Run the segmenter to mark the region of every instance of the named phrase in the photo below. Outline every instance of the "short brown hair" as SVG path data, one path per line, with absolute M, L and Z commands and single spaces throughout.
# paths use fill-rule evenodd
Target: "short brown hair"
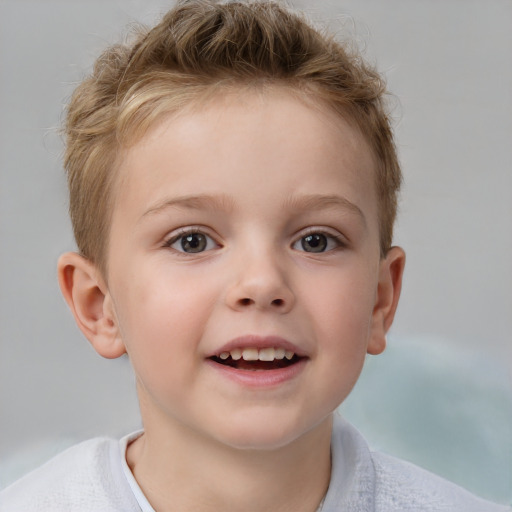
M 66 140 L 65 166 L 70 192 L 70 214 L 79 251 L 106 272 L 106 255 L 110 223 L 115 197 L 113 187 L 116 172 L 116 160 L 120 148 L 137 140 L 164 114 L 177 110 L 208 92 L 228 87 L 279 85 L 321 102 L 357 125 L 374 153 L 376 164 L 376 187 L 379 203 L 380 249 L 383 256 L 391 246 L 401 174 L 385 102 L 386 89 L 380 75 L 332 37 L 316 29 L 302 16 L 274 2 L 223 2 L 212 0 L 179 1 L 152 30 L 141 29 L 132 43 L 110 47 L 96 61 L 92 74 L 77 87 L 69 104 L 65 126 Z

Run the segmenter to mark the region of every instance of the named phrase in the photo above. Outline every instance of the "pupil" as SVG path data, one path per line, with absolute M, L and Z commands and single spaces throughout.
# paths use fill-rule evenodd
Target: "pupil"
M 326 250 L 327 244 L 327 240 L 325 235 L 319 234 L 313 234 L 307 236 L 303 238 L 301 244 L 304 250 L 308 252 L 322 252 Z
M 185 252 L 190 252 L 192 253 L 201 252 L 205 249 L 206 245 L 206 239 L 205 235 L 198 233 L 193 233 L 195 234 L 190 234 L 183 237 L 181 243 L 182 247 Z

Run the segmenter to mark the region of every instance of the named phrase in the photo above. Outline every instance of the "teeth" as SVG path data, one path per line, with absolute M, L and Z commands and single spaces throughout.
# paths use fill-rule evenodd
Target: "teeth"
M 275 351 L 275 359 L 280 360 L 282 360 L 285 356 L 285 349 L 281 348 L 276 348 Z
M 242 357 L 242 350 L 240 349 L 234 349 L 229 353 L 231 354 L 231 358 L 236 361 L 236 360 L 240 360 Z
M 259 359 L 258 350 L 255 348 L 244 348 L 242 352 L 242 356 L 245 361 L 255 361 Z
M 281 348 L 277 348 L 271 347 L 259 349 L 250 347 L 242 349 L 236 348 L 228 352 L 226 351 L 219 354 L 219 359 L 225 360 L 230 357 L 236 361 L 242 358 L 246 361 L 263 361 L 270 362 L 276 360 L 281 360 L 285 358 L 290 361 L 295 355 L 295 352 Z
M 259 360 L 262 361 L 273 361 L 275 357 L 275 349 L 273 348 L 265 348 L 259 350 Z

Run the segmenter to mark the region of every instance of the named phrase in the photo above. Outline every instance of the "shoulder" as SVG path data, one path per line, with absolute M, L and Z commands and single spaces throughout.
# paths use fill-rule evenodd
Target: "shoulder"
M 442 478 L 405 461 L 377 452 L 371 451 L 363 437 L 354 427 L 340 417 L 335 417 L 331 448 L 332 456 L 332 465 L 331 480 L 325 502 L 323 512 L 336 512 L 340 510 L 349 510 L 356 512 L 512 512 L 511 508 L 494 504 L 479 498 L 462 488 Z
M 498 505 L 479 498 L 457 485 L 414 465 L 402 460 L 377 452 L 372 452 L 371 456 L 375 471 L 375 510 L 385 512 L 396 510 L 404 511 L 447 512 L 503 512 L 512 510 L 507 507 Z
M 73 512 L 90 511 L 101 512 L 121 510 L 125 511 L 136 510 L 130 500 L 131 492 L 122 471 L 119 441 L 106 438 L 96 438 L 79 444 L 70 448 L 0 492 L 0 510 L 7 512 L 27 512 L 31 511 L 46 512 Z

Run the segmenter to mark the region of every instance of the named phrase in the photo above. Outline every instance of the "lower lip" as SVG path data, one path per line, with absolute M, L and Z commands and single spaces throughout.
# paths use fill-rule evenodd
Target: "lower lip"
M 271 370 L 242 370 L 220 364 L 208 359 L 206 361 L 213 369 L 223 376 L 237 383 L 247 387 L 256 388 L 269 388 L 281 385 L 295 378 L 302 372 L 308 359 L 304 358 L 294 364 L 287 367 Z

